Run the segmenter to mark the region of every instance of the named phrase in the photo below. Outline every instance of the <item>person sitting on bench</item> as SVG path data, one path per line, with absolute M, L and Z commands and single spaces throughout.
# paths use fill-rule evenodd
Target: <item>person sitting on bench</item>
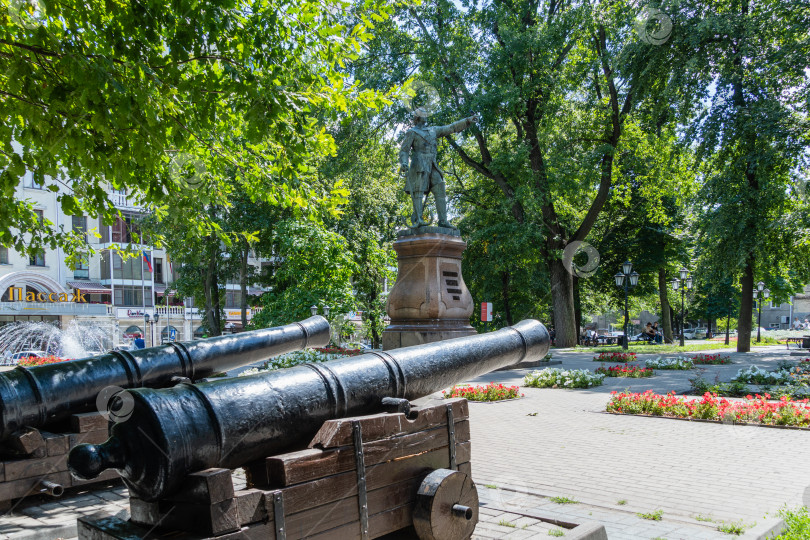
M 655 343 L 662 343 L 663 341 L 663 335 L 660 329 L 659 330 L 658 322 L 655 322 L 652 326 L 652 328 L 654 332 L 654 339 Z

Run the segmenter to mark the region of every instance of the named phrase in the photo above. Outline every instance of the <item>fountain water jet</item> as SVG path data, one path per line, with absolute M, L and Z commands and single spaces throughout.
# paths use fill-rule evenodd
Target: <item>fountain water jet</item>
M 102 354 L 112 348 L 112 338 L 109 328 L 103 328 L 96 324 L 72 321 L 63 329 L 49 322 L 16 322 L 0 327 L 0 357 L 8 358 L 18 352 L 25 351 L 42 351 L 49 355 L 75 359 Z

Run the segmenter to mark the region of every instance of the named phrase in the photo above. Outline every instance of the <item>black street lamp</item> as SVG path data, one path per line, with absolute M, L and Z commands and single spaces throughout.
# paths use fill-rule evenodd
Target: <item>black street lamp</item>
M 758 313 L 757 322 L 758 326 L 757 331 L 757 337 L 756 342 L 759 343 L 761 339 L 760 333 L 761 329 L 761 310 L 762 300 L 769 298 L 770 294 L 769 290 L 765 288 L 765 283 L 761 281 L 757 283 L 757 289 L 753 291 L 753 297 L 757 304 Z
M 638 285 L 639 273 L 632 271 L 632 264 L 629 260 L 622 264 L 622 272 L 617 273 L 614 277 L 617 286 L 624 288 L 625 305 L 624 310 L 624 330 L 623 343 L 622 345 L 624 350 L 628 350 L 628 337 L 627 333 L 629 313 L 628 310 L 628 301 L 629 287 Z
M 151 346 L 155 346 L 155 340 L 154 327 L 158 324 L 159 318 L 159 314 L 157 313 L 154 314 L 154 319 L 150 320 L 150 313 L 144 313 L 145 329 L 149 327 L 149 332 L 150 336 Z
M 679 272 L 680 276 L 680 281 L 678 278 L 674 278 L 672 282 L 673 288 L 676 292 L 680 287 L 682 302 L 680 320 L 680 346 L 684 348 L 684 325 L 685 303 L 685 290 L 691 290 L 692 286 L 692 278 L 686 268 L 682 268 Z M 683 282 L 683 287 L 680 286 Z

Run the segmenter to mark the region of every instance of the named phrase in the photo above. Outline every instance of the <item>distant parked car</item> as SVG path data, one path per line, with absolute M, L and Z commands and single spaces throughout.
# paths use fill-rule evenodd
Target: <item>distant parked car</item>
M 11 359 L 12 363 L 16 364 L 20 360 L 26 358 L 33 357 L 38 358 L 48 356 L 44 351 L 20 351 L 12 355 L 10 359 Z
M 704 339 L 708 332 L 708 327 L 693 327 L 691 328 L 686 328 L 684 331 L 684 339 Z

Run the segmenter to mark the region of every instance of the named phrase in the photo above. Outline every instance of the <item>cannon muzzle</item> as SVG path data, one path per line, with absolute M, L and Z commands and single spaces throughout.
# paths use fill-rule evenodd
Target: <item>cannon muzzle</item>
M 308 347 L 326 346 L 330 337 L 329 323 L 323 317 L 315 316 L 302 321 L 283 326 L 190 342 L 176 343 L 133 351 L 115 351 L 96 357 L 30 368 L 20 367 L 0 375 L 0 441 L 25 426 L 37 427 L 73 414 L 95 408 L 100 393 L 107 388 L 165 387 L 173 384 L 177 377 L 193 381 L 224 371 Z
M 146 500 L 155 500 L 171 493 L 188 473 L 213 467 L 233 468 L 283 450 L 314 434 L 326 420 L 383 411 L 383 398 L 418 399 L 457 383 L 500 368 L 540 359 L 548 352 L 550 339 L 546 329 L 539 321 L 527 320 L 498 331 L 423 345 L 338 359 L 320 364 L 308 364 L 251 376 L 191 385 L 183 382 L 172 388 L 158 390 L 141 388 L 129 391 L 133 399 L 133 412 L 127 421 L 113 425 L 111 438 L 99 445 L 78 445 L 71 452 L 67 463 L 74 475 L 84 479 L 93 478 L 106 469 L 117 468 L 134 495 Z

